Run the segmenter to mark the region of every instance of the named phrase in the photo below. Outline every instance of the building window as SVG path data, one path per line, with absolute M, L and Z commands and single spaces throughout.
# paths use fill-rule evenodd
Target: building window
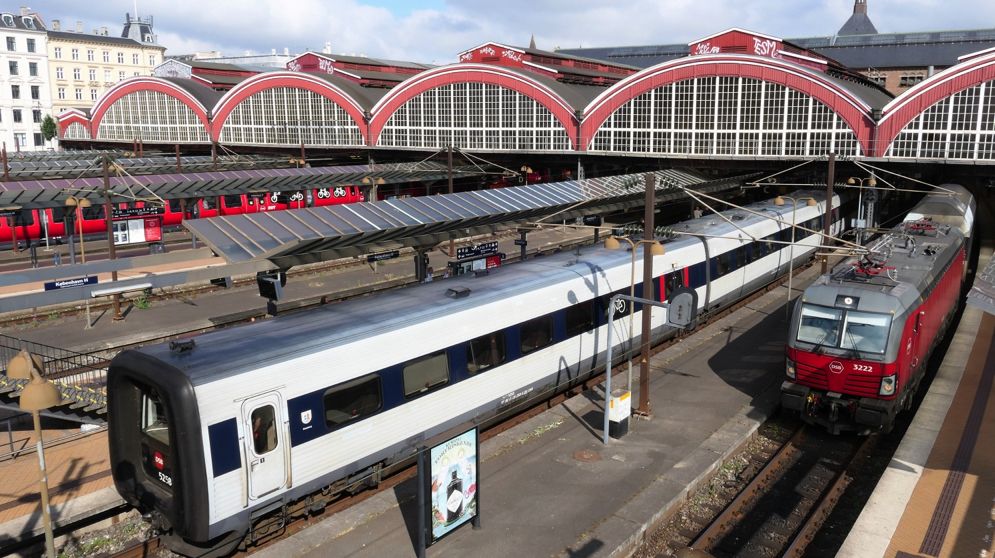
M 55 47 L 54 50 L 54 58 L 59 59 L 63 58 L 62 57 L 62 51 L 61 47 Z
M 12 114 L 13 112 L 13 122 L 18 123 L 22 122 L 22 114 L 21 109 L 13 109 Z
M 154 66 L 156 63 L 156 59 L 155 55 L 150 55 L 149 58 L 149 64 L 150 66 Z
M 81 78 L 81 69 L 79 68 L 74 68 L 73 71 L 73 79 L 76 80 L 80 80 Z
M 18 147 L 23 146 L 27 146 L 26 133 L 14 133 L 15 142 L 15 146 Z
M 95 54 L 94 50 L 88 48 L 87 53 L 87 60 L 90 61 L 94 61 L 95 59 Z
M 140 72 L 136 71 L 137 72 L 133 72 L 133 76 L 135 76 L 136 77 L 141 75 Z
M 39 109 L 34 109 L 32 112 L 32 121 L 35 123 L 39 123 L 42 121 L 42 117 L 41 110 Z
M 44 145 L 44 139 L 42 133 L 38 132 L 37 132 L 33 134 L 34 136 L 34 144 L 37 148 Z
M 9 72 L 11 76 L 15 76 L 18 75 L 18 62 L 16 61 L 9 61 Z
M 106 83 L 110 83 L 111 81 L 111 72 L 109 69 L 105 69 L 104 72 L 104 82 Z
M 20 99 L 20 86 L 18 85 L 11 85 L 11 91 L 12 99 Z
M 64 78 L 64 74 L 63 67 L 56 67 L 56 78 L 60 80 Z
M 15 51 L 16 49 L 16 39 L 13 37 L 7 37 L 6 40 L 7 46 L 7 50 L 10 51 Z
M 82 88 L 75 88 L 75 99 L 78 100 L 82 100 L 83 98 Z
M 72 49 L 71 50 L 71 59 L 74 60 L 79 60 L 79 50 L 78 48 L 74 48 Z
M 98 90 L 96 89 L 90 89 L 90 94 L 91 100 L 97 100 L 98 94 Z
M 911 87 L 923 81 L 926 77 L 922 74 L 902 74 L 900 78 L 899 87 Z
M 124 53 L 120 52 L 118 52 L 117 55 L 117 63 L 120 64 L 124 64 Z
M 29 76 L 36 77 L 38 76 L 38 64 L 35 62 L 29 62 Z
M 35 85 L 31 85 L 33 86 L 30 86 L 31 95 L 31 99 L 35 100 L 39 100 L 40 98 L 40 86 Z
M 102 51 L 102 58 L 103 62 L 108 63 L 110 62 L 110 52 L 106 50 Z
M 125 79 L 126 75 L 124 71 L 119 71 L 119 78 L 118 76 L 119 81 L 121 81 Z
M 67 99 L 66 98 L 66 91 L 64 87 L 59 87 L 57 91 L 57 95 L 58 99 L 63 100 Z
M 36 52 L 36 43 L 35 39 L 29 38 L 26 40 L 27 44 L 27 52 L 32 53 Z
M 88 76 L 89 74 L 89 81 L 96 81 L 96 69 L 89 69 Z
M 132 57 L 133 63 L 134 65 L 138 65 L 140 60 L 140 55 L 137 53 L 133 53 Z

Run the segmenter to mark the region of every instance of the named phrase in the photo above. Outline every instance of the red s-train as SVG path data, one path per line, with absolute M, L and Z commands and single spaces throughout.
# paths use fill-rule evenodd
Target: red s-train
M 359 186 L 342 186 L 286 193 L 276 192 L 253 194 L 234 194 L 188 201 L 186 209 L 189 214 L 197 218 L 302 208 L 309 204 L 317 207 L 366 201 Z M 19 243 L 46 238 L 59 238 L 66 235 L 65 217 L 70 208 L 62 207 L 40 209 L 20 210 L 8 218 L 0 218 L 0 243 L 10 243 L 16 238 Z M 74 224 L 71 233 L 96 234 L 107 232 L 107 224 L 104 204 L 95 198 L 93 205 L 77 210 L 76 215 L 83 218 Z M 177 226 L 183 221 L 184 213 L 179 199 L 167 199 L 165 205 L 149 212 L 160 217 L 162 226 Z M 138 210 L 146 208 L 147 202 L 115 203 L 115 211 Z
M 952 320 L 959 303 L 976 208 L 973 196 L 961 186 L 946 185 L 925 197 L 908 215 L 904 223 L 868 244 L 869 254 L 843 263 L 808 287 L 793 309 L 786 351 L 786 379 L 782 385 L 782 407 L 799 412 L 805 422 L 823 425 L 832 432 L 890 430 L 897 413 L 909 407 L 925 373 L 927 361 Z

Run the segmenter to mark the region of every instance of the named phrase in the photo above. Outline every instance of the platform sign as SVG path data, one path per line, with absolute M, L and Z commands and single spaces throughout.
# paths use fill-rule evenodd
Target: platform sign
M 479 527 L 479 495 L 478 491 L 479 447 L 478 430 L 473 428 L 420 453 L 419 476 L 423 479 L 420 488 L 422 492 L 422 517 L 429 520 L 422 522 L 427 545 L 433 544 L 467 522 L 472 522 L 475 528 Z
M 94 285 L 98 283 L 98 276 L 85 276 L 85 277 L 65 279 L 47 282 L 44 283 L 44 287 L 46 291 L 80 287 L 90 285 Z

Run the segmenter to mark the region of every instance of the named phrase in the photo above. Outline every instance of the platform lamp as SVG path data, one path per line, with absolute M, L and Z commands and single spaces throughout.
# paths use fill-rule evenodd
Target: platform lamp
M 39 485 L 45 537 L 46 555 L 50 558 L 56 558 L 50 508 L 47 477 L 40 420 L 40 411 L 59 405 L 61 401 L 61 394 L 56 386 L 42 377 L 43 363 L 41 357 L 22 350 L 7 363 L 6 372 L 10 379 L 26 379 L 30 381 L 23 386 L 20 396 L 19 407 L 32 413 L 36 442 L 36 449 L 39 461 L 40 479 Z
M 65 202 L 66 206 L 72 208 L 76 223 L 78 223 L 80 251 L 82 264 L 86 264 L 85 251 L 85 247 L 83 233 L 83 210 L 92 206 L 92 202 L 88 198 L 82 197 L 68 196 Z M 87 296 L 85 304 L 85 315 L 86 323 L 84 329 L 91 329 L 90 299 Z M 84 277 L 88 277 L 85 273 Z
M 789 266 L 788 289 L 786 308 L 786 318 L 790 319 L 791 308 L 790 304 L 792 289 L 793 267 L 793 252 L 795 241 L 795 222 L 797 201 L 802 200 L 806 200 L 806 205 L 811 207 L 817 205 L 817 200 L 811 197 L 804 197 L 796 198 L 784 195 L 781 195 L 775 198 L 774 203 L 777 207 L 785 205 L 785 199 L 790 199 L 792 203 L 792 208 L 791 243 L 789 247 Z M 824 216 L 829 219 L 831 214 Z
M 607 238 L 604 243 L 604 247 L 609 250 L 617 250 L 621 248 L 620 240 L 624 241 L 629 245 L 631 254 L 630 279 L 630 297 L 634 298 L 636 250 L 637 246 L 644 244 L 649 244 L 651 256 L 661 256 L 665 254 L 665 247 L 656 240 L 644 240 L 634 241 L 625 236 L 620 237 L 612 235 Z M 634 336 L 634 301 L 629 301 L 630 307 L 629 312 L 630 352 L 632 349 L 632 340 Z M 635 355 L 630 355 L 628 362 L 628 389 L 631 394 L 632 391 L 632 357 Z M 610 373 L 611 363 L 608 363 L 608 373 Z M 643 331 L 642 335 L 648 335 L 650 332 Z M 606 400 L 611 395 L 606 393 Z M 647 298 L 644 291 L 644 298 Z
M 863 198 L 862 193 L 865 181 L 868 187 L 872 188 L 876 187 L 877 183 L 875 177 L 871 176 L 872 177 L 862 178 L 852 177 L 848 178 L 846 183 L 849 185 L 858 185 L 859 189 L 858 194 L 858 219 L 865 222 L 862 228 L 866 228 L 866 224 L 862 201 Z M 856 233 L 857 243 L 862 244 L 862 230 L 858 229 Z

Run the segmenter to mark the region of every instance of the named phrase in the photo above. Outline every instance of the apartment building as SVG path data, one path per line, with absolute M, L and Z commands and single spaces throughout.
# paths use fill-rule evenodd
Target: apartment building
M 46 52 L 47 44 L 46 29 L 40 17 L 23 7 L 19 13 L 0 12 L 0 45 L 5 63 L 0 62 L 0 137 L 9 152 L 42 150 L 47 147 L 41 131 L 41 123 L 46 115 L 52 114 L 52 110 Z
M 89 109 L 106 90 L 118 82 L 131 77 L 152 75 L 152 68 L 164 61 L 165 47 L 157 45 L 157 37 L 153 31 L 151 18 L 138 18 L 126 13 L 126 19 L 121 36 L 111 36 L 105 26 L 88 33 L 84 32 L 83 23 L 78 21 L 72 30 L 65 29 L 59 20 L 52 20 L 48 34 L 49 75 L 53 110 L 57 113 L 70 108 Z

